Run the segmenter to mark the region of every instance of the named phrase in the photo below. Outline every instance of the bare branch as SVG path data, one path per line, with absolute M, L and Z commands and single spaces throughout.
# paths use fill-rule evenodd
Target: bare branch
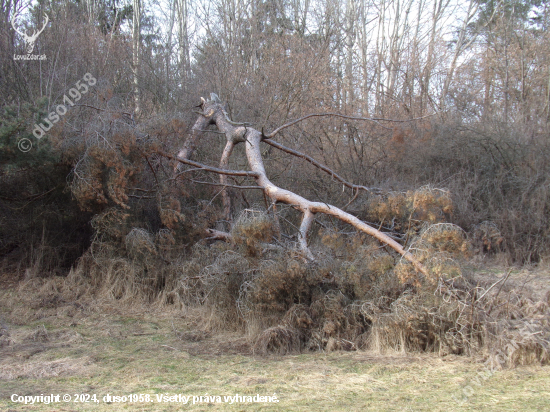
M 159 150 L 155 153 L 165 157 L 170 160 L 176 161 L 183 164 L 187 164 L 193 166 L 197 168 L 196 170 L 202 170 L 215 173 L 234 176 L 244 176 L 257 178 L 259 174 L 253 171 L 231 170 L 223 169 L 206 165 L 199 162 L 191 161 L 193 160 L 184 159 L 178 156 L 174 156 L 168 153 L 161 150 Z
M 309 118 L 314 117 L 337 117 L 346 119 L 350 120 L 367 121 L 371 121 L 376 123 L 382 127 L 388 129 L 390 129 L 378 122 L 382 121 L 400 123 L 410 122 L 420 120 L 435 115 L 435 113 L 424 116 L 417 118 L 410 119 L 400 120 L 381 118 L 373 118 L 350 116 L 337 113 L 319 113 L 317 114 L 309 114 L 298 119 L 292 121 L 283 125 L 276 129 L 268 135 L 264 135 L 264 139 L 265 138 L 269 139 L 274 137 L 278 133 L 284 129 L 289 127 Z
M 222 240 L 230 242 L 234 240 L 231 234 L 227 232 L 220 231 L 213 229 L 207 229 L 207 234 L 210 235 L 208 239 L 217 240 Z
M 154 192 L 156 191 L 151 189 L 135 188 L 128 188 L 128 190 L 133 191 L 150 192 L 148 193 Z
M 203 181 L 199 181 L 191 179 L 190 181 L 197 184 L 201 184 L 215 186 L 220 186 L 233 188 L 240 189 L 247 189 L 245 190 L 252 189 L 262 189 L 263 191 L 263 188 L 259 186 L 243 186 L 227 184 L 216 183 Z
M 308 209 L 304 210 L 304 211 L 299 233 L 299 242 L 301 246 L 302 250 L 306 251 L 306 256 L 309 260 L 313 260 L 313 256 L 310 251 L 307 245 L 307 234 L 313 222 L 315 214 Z
M 157 197 L 155 196 L 137 195 L 129 195 L 131 194 L 127 195 L 129 198 L 144 199 L 154 199 Z
M 98 111 L 108 112 L 109 110 L 104 109 L 96 107 L 91 105 L 85 104 L 75 104 L 74 107 L 86 107 L 94 109 Z M 121 112 L 123 111 L 119 112 L 119 113 L 132 117 L 132 114 L 127 112 Z
M 384 190 L 377 188 L 370 188 L 365 186 L 352 184 L 346 180 L 331 169 L 324 165 L 320 163 L 311 157 L 307 155 L 285 146 L 281 144 L 270 139 L 264 139 L 263 142 L 295 156 L 303 159 L 320 169 L 329 174 L 333 178 L 337 180 L 347 187 L 355 190 L 359 189 L 371 192 L 381 193 Z M 354 199 L 358 196 L 356 195 Z

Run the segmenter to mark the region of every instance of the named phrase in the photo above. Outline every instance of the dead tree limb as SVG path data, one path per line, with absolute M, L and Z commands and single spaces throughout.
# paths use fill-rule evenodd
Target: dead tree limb
M 227 232 L 220 231 L 213 229 L 207 229 L 207 233 L 210 235 L 209 239 L 216 240 L 223 240 L 227 242 L 232 242 L 233 238 L 231 234 Z
M 192 161 L 188 159 L 181 158 L 178 156 L 174 156 L 168 153 L 161 150 L 158 150 L 156 153 L 167 158 L 167 159 L 184 164 L 190 165 L 195 167 L 195 170 L 201 170 L 224 175 L 232 176 L 257 177 L 257 173 L 253 171 L 235 170 L 224 169 L 216 167 L 206 165 L 199 162 Z
M 309 118 L 316 117 L 337 117 L 346 119 L 350 120 L 369 121 L 376 123 L 380 126 L 386 129 L 390 129 L 379 123 L 382 121 L 392 122 L 403 123 L 420 120 L 429 117 L 433 116 L 435 114 L 430 114 L 422 117 L 410 119 L 400 120 L 389 119 L 383 118 L 373 118 L 361 117 L 345 115 L 338 113 L 316 113 L 314 114 L 309 114 L 300 118 L 287 123 L 274 130 L 274 131 L 264 137 L 269 139 L 274 137 L 276 134 L 285 129 Z
M 220 173 L 219 180 L 222 187 L 222 195 L 223 209 L 224 219 L 230 222 L 232 221 L 231 210 L 231 202 L 229 194 L 227 189 L 228 185 L 227 175 L 221 174 Z M 235 144 L 233 140 L 227 139 L 227 142 L 221 157 L 220 162 L 220 168 L 226 169 Z
M 197 142 L 198 138 L 202 135 L 204 129 L 211 123 L 211 119 L 207 113 L 201 113 L 198 118 L 191 131 L 188 137 L 185 141 L 182 147 L 177 156 L 178 158 L 183 159 L 190 159 L 196 147 Z M 180 163 L 175 163 L 175 170 L 176 172 L 180 170 Z
M 330 175 L 331 177 L 340 182 L 345 186 L 354 190 L 363 190 L 369 192 L 380 193 L 383 191 L 378 188 L 370 188 L 365 186 L 359 185 L 354 184 L 346 180 L 331 169 L 324 165 L 320 163 L 310 156 L 297 151 L 293 149 L 287 147 L 279 143 L 267 138 L 263 138 L 263 142 L 290 154 L 303 159 L 310 163 L 316 167 Z
M 261 187 L 257 186 L 245 186 L 226 184 L 228 185 L 223 185 L 219 183 L 216 183 L 204 181 L 199 181 L 192 179 L 189 180 L 193 183 L 194 183 L 198 184 L 216 186 L 220 186 L 238 189 L 244 190 L 257 189 L 262 189 Z
M 313 258 L 307 244 L 307 235 L 316 213 L 324 213 L 332 216 L 379 240 L 383 244 L 388 245 L 410 262 L 421 274 L 428 275 L 427 269 L 409 252 L 404 250 L 400 244 L 388 236 L 352 215 L 334 206 L 321 202 L 311 201 L 293 192 L 277 186 L 270 181 L 265 170 L 260 148 L 260 144 L 267 137 L 272 137 L 281 130 L 306 118 L 307 116 L 283 126 L 277 129 L 268 136 L 255 129 L 231 122 L 217 96 L 213 95 L 212 99 L 208 101 L 202 100 L 201 107 L 202 111 L 193 128 L 190 136 L 183 146 L 178 157 L 171 156 L 174 160 L 194 166 L 210 172 L 253 177 L 273 203 L 283 203 L 288 204 L 301 211 L 303 215 L 299 233 L 299 244 L 306 257 Z M 195 146 L 201 130 L 211 123 L 215 123 L 219 131 L 225 134 L 228 143 L 224 155 L 227 159 L 226 151 L 230 153 L 228 146 L 232 150 L 234 145 L 244 142 L 246 155 L 251 171 L 231 171 L 224 168 L 216 168 L 188 160 Z M 340 115 L 338 117 L 350 117 Z

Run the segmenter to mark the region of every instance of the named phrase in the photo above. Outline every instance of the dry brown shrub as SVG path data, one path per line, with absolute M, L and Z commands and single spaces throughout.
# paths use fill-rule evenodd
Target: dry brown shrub
M 409 265 L 396 259 L 394 255 L 358 236 L 346 236 L 341 232 L 323 232 L 324 241 L 312 248 L 318 259 L 315 263 L 305 261 L 293 251 L 291 244 L 263 254 L 264 242 L 271 240 L 271 220 L 262 212 L 250 212 L 236 223 L 232 233 L 238 238 L 237 245 L 221 242 L 209 245 L 201 241 L 184 254 L 178 255 L 176 234 L 168 228 L 154 232 L 127 224 L 121 217 L 126 211 L 118 207 L 109 210 L 94 222 L 99 234 L 111 234 L 103 238 L 97 236 L 88 255 L 69 276 L 43 283 L 39 300 L 42 311 L 76 300 L 87 300 L 95 304 L 150 305 L 181 310 L 200 310 L 201 320 L 197 323 L 204 333 L 227 330 L 248 332 L 256 353 L 293 353 L 306 350 L 367 350 L 429 351 L 445 354 L 474 354 L 494 348 L 504 348 L 515 339 L 514 351 L 507 349 L 512 363 L 548 362 L 548 351 L 544 343 L 548 340 L 548 308 L 518 299 L 509 301 L 509 295 L 495 296 L 493 291 L 480 299 L 485 290 L 466 279 L 460 258 L 469 252 L 469 243 L 462 230 L 453 225 L 440 223 L 420 227 L 413 238 L 411 250 L 430 270 L 430 278 L 418 278 Z M 516 334 L 510 322 L 539 319 L 541 323 L 530 338 Z
M 200 309 L 201 318 L 196 325 L 206 334 L 227 329 L 248 332 L 256 354 L 283 354 L 314 350 L 359 350 L 419 352 L 435 352 L 442 355 L 453 354 L 496 356 L 497 348 L 503 353 L 510 365 L 522 363 L 548 363 L 550 331 L 547 302 L 535 302 L 520 295 L 506 286 L 499 295 L 499 287 L 475 284 L 467 275 L 448 277 L 446 270 L 434 285 L 430 282 L 401 282 L 393 265 L 393 258 L 379 250 L 373 253 L 364 248 L 354 261 L 331 259 L 315 263 L 307 263 L 288 252 L 278 252 L 267 257 L 253 258 L 225 243 L 218 243 L 209 247 L 204 244 L 197 244 L 187 258 L 162 264 L 130 259 L 113 258 L 115 251 L 104 246 L 88 263 L 65 278 L 32 279 L 27 282 L 38 291 L 35 299 L 43 316 L 55 314 L 59 307 L 75 300 L 93 302 L 94 308 L 114 304 L 171 307 L 186 311 Z M 440 225 L 423 232 L 422 240 L 428 244 L 442 240 L 442 257 L 461 252 L 461 245 L 446 240 L 463 239 L 444 232 L 457 229 Z M 39 328 L 29 335 L 28 339 L 52 339 Z M 148 234 L 147 241 L 158 238 Z
M 361 305 L 361 312 L 372 324 L 367 334 L 361 339 L 365 349 L 369 349 L 381 352 L 387 350 L 407 352 L 422 351 L 439 352 L 440 354 L 463 353 L 464 345 L 462 341 L 452 338 L 452 331 L 456 324 L 457 310 L 457 305 L 449 305 L 440 298 L 428 293 L 413 293 L 409 291 L 401 295 L 398 299 L 384 302 L 384 299 L 372 302 L 366 302 Z
M 125 237 L 125 243 L 129 256 L 136 258 L 139 256 L 156 255 L 157 253 L 156 247 L 151 234 L 144 229 L 140 228 L 132 228 L 129 233 Z
M 438 279 L 442 277 L 446 279 L 459 276 L 462 274 L 461 262 L 468 257 L 471 249 L 471 245 L 463 230 L 457 226 L 449 223 L 439 223 L 431 225 L 426 225 L 417 236 L 413 238 L 409 251 L 414 254 L 416 258 L 426 266 L 430 276 L 421 276 L 406 262 L 402 260 L 395 266 L 395 273 L 402 283 L 411 283 L 418 287 L 423 283 L 433 286 L 437 283 Z
M 523 319 L 502 321 L 497 323 L 496 327 L 491 328 L 488 340 L 491 346 L 491 355 L 496 358 L 497 355 L 509 366 L 523 365 L 541 363 L 539 364 L 546 364 L 550 363 L 550 323 L 548 317 L 539 315 L 532 317 L 527 317 Z M 544 308 L 548 313 L 548 305 Z
M 283 318 L 281 323 L 286 326 L 300 330 L 307 331 L 314 325 L 314 321 L 312 319 L 312 314 L 310 309 L 308 306 L 301 304 L 295 304 L 286 312 Z
M 171 250 L 176 244 L 176 240 L 174 235 L 174 231 L 169 229 L 160 229 L 155 236 L 155 243 L 158 249 L 163 256 L 168 256 Z
M 352 262 L 364 258 L 368 261 L 372 255 L 377 255 L 381 247 L 379 242 L 362 232 L 346 232 L 345 228 L 339 228 L 336 226 L 330 226 L 326 225 L 319 229 L 317 238 L 313 242 L 318 245 L 319 260 L 323 261 L 322 268 L 325 264 L 327 259 L 331 259 L 335 261 Z
M 365 333 L 368 326 L 358 307 L 342 294 L 332 289 L 313 301 L 310 305 L 298 304 L 291 306 L 281 319 L 279 324 L 262 331 L 256 341 L 255 346 L 259 353 L 279 353 L 283 351 L 312 350 L 354 350 L 358 349 L 357 337 Z
M 78 159 L 73 169 L 72 178 L 70 189 L 83 210 L 94 211 L 96 212 L 109 205 L 117 205 L 124 209 L 128 208 L 128 186 L 142 170 L 140 158 L 143 149 L 136 146 L 137 139 L 135 133 L 122 123 L 117 121 L 117 126 L 107 130 L 88 130 L 91 135 L 96 133 L 103 138 L 89 136 L 84 138 L 85 150 L 78 155 Z
M 504 250 L 504 238 L 497 226 L 494 222 L 484 221 L 474 227 L 473 232 L 473 236 L 474 242 L 479 251 L 486 253 L 495 253 Z
M 261 210 L 245 209 L 240 215 L 232 227 L 231 234 L 234 241 L 238 246 L 243 247 L 247 254 L 251 256 L 257 256 L 262 251 L 262 243 L 270 242 L 275 234 L 275 222 L 272 216 Z
M 101 238 L 105 236 L 109 239 L 114 240 L 122 240 L 127 233 L 127 220 L 130 215 L 125 211 L 117 207 L 112 207 L 99 214 L 96 214 L 91 221 L 91 224 L 97 236 Z
M 250 272 L 250 263 L 245 256 L 230 250 L 214 255 L 214 262 L 201 270 L 198 275 L 200 282 L 195 285 L 196 289 L 195 293 L 200 296 L 201 304 L 207 306 L 211 311 L 211 315 L 208 327 L 216 330 L 233 329 L 242 327 L 242 319 L 238 310 L 238 301 L 240 293 L 240 288 L 245 278 Z
M 341 252 L 347 245 L 345 237 L 341 234 L 334 230 L 327 229 L 323 227 L 319 232 L 319 236 L 322 244 L 327 247 L 334 252 Z
M 326 230 L 322 233 L 322 243 L 331 253 L 323 255 L 316 264 L 306 264 L 301 261 L 286 261 L 279 256 L 277 260 L 264 263 L 256 275 L 250 279 L 245 298 L 248 310 L 268 322 L 266 326 L 290 329 L 299 335 L 302 350 L 352 350 L 375 347 L 408 351 L 448 351 L 456 354 L 460 349 L 441 349 L 452 345 L 446 343 L 445 333 L 454 326 L 451 312 L 447 313 L 451 319 L 442 314 L 430 314 L 431 308 L 440 304 L 433 299 L 434 282 L 441 276 L 457 275 L 449 269 L 456 269 L 456 262 L 450 258 L 460 255 L 469 245 L 459 228 L 452 225 L 431 225 L 423 230 L 415 241 L 417 246 L 423 245 L 426 259 L 437 250 L 440 258 L 430 260 L 434 278 L 424 288 L 416 289 L 420 284 L 413 269 L 400 262 L 395 269 L 395 257 L 383 250 L 348 239 L 338 232 Z M 354 244 L 354 254 L 344 254 L 344 259 L 330 258 L 332 253 L 338 254 L 349 244 Z M 412 279 L 399 280 L 400 267 L 405 268 Z M 368 312 L 368 307 L 375 308 L 376 316 Z M 266 341 L 262 339 L 264 351 L 268 351 Z
M 358 251 L 354 260 L 350 262 L 344 262 L 340 272 L 340 276 L 338 281 L 341 290 L 345 291 L 346 294 L 356 299 L 360 300 L 364 299 L 379 279 L 381 277 L 390 272 L 395 265 L 395 258 L 389 254 L 378 251 L 373 251 L 369 248 L 363 248 Z
M 253 349 L 255 353 L 264 355 L 272 353 L 282 355 L 299 352 L 301 348 L 299 332 L 295 329 L 278 325 L 267 329 L 261 333 L 256 342 Z
M 316 275 L 310 271 L 308 272 L 307 264 L 302 261 L 295 258 L 287 260 L 283 257 L 273 261 L 265 261 L 261 264 L 257 273 L 251 281 L 251 287 L 247 294 L 246 301 L 258 311 L 269 313 L 276 313 L 283 314 L 295 303 L 308 302 L 311 295 L 311 286 L 316 284 L 312 278 Z
M 548 302 L 538 300 L 527 293 L 521 293 L 512 285 L 507 285 L 503 282 L 498 287 L 484 286 L 477 294 L 483 296 L 475 301 L 474 309 L 475 315 L 483 319 L 483 339 L 490 355 L 495 358 L 500 355 L 499 363 L 514 367 L 519 364 L 531 364 L 535 363 L 546 364 L 550 363 L 550 312 Z
M 368 220 L 377 222 L 381 225 L 391 226 L 392 230 L 399 232 L 419 231 L 425 222 L 432 224 L 449 221 L 453 213 L 453 204 L 449 191 L 442 189 L 434 188 L 428 185 L 412 191 L 402 192 L 391 192 L 386 196 L 375 196 L 368 201 L 366 209 L 366 215 Z
M 181 226 L 187 220 L 182 212 L 181 203 L 170 190 L 166 189 L 160 192 L 158 206 L 161 223 L 169 229 L 174 230 Z
M 318 325 L 315 344 L 322 348 L 326 347 L 331 339 L 332 345 L 335 344 L 342 349 L 349 347 L 349 349 L 356 349 L 355 345 L 350 343 L 367 330 L 368 326 L 365 318 L 360 314 L 356 301 L 352 300 L 339 291 L 333 289 L 324 294 L 321 298 L 312 303 L 311 309 L 315 316 L 316 324 Z

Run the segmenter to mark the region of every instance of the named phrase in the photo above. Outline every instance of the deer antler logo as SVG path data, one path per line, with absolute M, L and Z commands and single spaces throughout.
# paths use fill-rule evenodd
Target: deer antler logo
M 45 21 L 43 27 L 39 31 L 35 30 L 33 34 L 29 36 L 23 31 L 18 30 L 15 25 L 16 19 L 18 16 L 18 12 L 12 16 L 11 22 L 12 26 L 17 33 L 22 36 L 22 37 L 27 44 L 26 50 L 29 55 L 33 52 L 36 40 L 38 36 L 45 28 L 49 21 L 49 16 L 45 13 Z

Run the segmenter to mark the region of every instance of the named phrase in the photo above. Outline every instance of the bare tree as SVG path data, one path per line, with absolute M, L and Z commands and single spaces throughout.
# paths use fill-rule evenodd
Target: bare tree
M 141 112 L 141 98 L 139 76 L 140 76 L 141 56 L 141 15 L 142 5 L 141 0 L 133 0 L 133 30 L 132 34 L 133 66 L 133 72 L 134 102 L 135 106 L 134 111 L 135 115 L 139 116 Z
M 177 0 L 170 0 L 169 5 L 169 18 L 168 23 L 167 38 L 165 48 L 165 92 L 166 96 L 170 96 L 171 78 L 171 61 L 173 45 L 172 41 L 174 24 L 175 24 L 176 12 L 176 8 Z
M 222 175 L 245 176 L 254 178 L 256 182 L 273 204 L 282 203 L 291 205 L 302 213 L 302 219 L 298 235 L 300 248 L 308 259 L 314 259 L 307 243 L 307 235 L 317 213 L 323 213 L 334 217 L 377 239 L 382 243 L 389 246 L 413 264 L 416 270 L 427 275 L 427 270 L 411 253 L 407 251 L 395 240 L 352 215 L 335 206 L 322 202 L 311 201 L 291 191 L 275 185 L 268 177 L 265 169 L 260 146 L 262 141 L 268 141 L 277 135 L 280 131 L 309 117 L 323 115 L 310 115 L 288 123 L 276 129 L 271 133 L 266 135 L 263 131 L 259 131 L 246 125 L 236 123 L 230 120 L 224 107 L 216 94 L 211 94 L 211 99 L 207 101 L 201 98 L 201 111 L 192 131 L 177 157 L 164 152 L 160 154 L 179 162 Z M 221 167 L 212 167 L 190 160 L 191 156 L 205 127 L 212 124 L 216 126 L 219 131 L 224 134 L 227 140 L 227 144 L 222 157 Z M 245 151 L 250 171 L 239 171 L 226 169 L 227 161 L 234 146 L 240 143 L 245 143 Z M 311 163 L 331 175 L 337 175 L 333 171 L 311 159 Z M 298 152 L 287 150 L 287 152 L 300 157 L 308 157 Z M 327 114 L 334 116 L 341 116 L 351 119 L 354 117 L 335 114 Z M 375 120 L 366 118 L 354 118 L 362 120 Z M 283 148 L 275 143 L 274 147 Z
M 440 98 L 440 109 L 445 110 L 445 100 L 448 94 L 449 88 L 455 72 L 458 60 L 463 51 L 467 49 L 477 38 L 475 34 L 468 39 L 467 36 L 468 27 L 471 23 L 476 15 L 479 8 L 479 3 L 475 0 L 469 0 L 467 11 L 459 31 L 452 60 L 448 68 Z
M 356 33 L 355 22 L 357 18 L 357 13 L 355 0 L 347 0 L 345 14 L 345 41 L 346 45 L 345 66 L 345 83 L 343 101 L 344 106 L 352 103 L 355 99 L 354 86 L 353 63 L 354 49 L 356 38 Z
M 190 53 L 189 48 L 188 17 L 189 13 L 188 8 L 188 0 L 174 0 L 176 9 L 178 33 L 179 51 L 179 57 L 180 75 L 185 84 L 190 74 Z
M 435 63 L 435 46 L 441 29 L 440 24 L 450 0 L 434 0 L 431 21 L 431 26 L 430 30 L 428 48 L 426 60 L 421 86 L 422 112 L 423 114 L 427 109 L 430 93 L 430 85 L 432 74 L 434 73 Z

